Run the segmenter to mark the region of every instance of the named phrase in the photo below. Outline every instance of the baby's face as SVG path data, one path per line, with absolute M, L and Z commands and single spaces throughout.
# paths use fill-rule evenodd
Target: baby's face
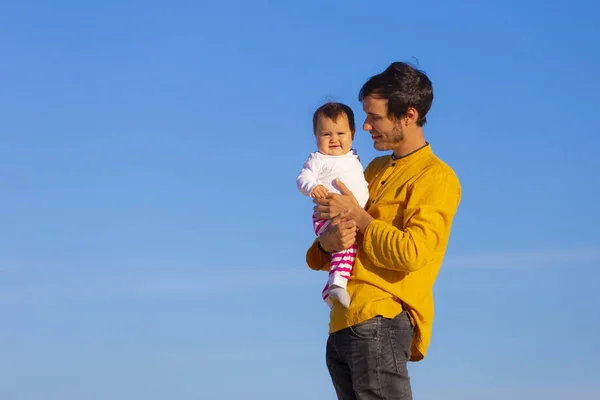
M 343 155 L 349 152 L 352 147 L 352 133 L 349 124 L 348 119 L 346 115 L 340 115 L 336 121 L 320 115 L 318 118 L 315 134 L 317 142 L 317 147 L 319 152 L 326 155 Z

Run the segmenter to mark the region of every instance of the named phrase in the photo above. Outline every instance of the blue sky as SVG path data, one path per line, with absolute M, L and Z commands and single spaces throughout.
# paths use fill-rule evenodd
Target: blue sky
M 167 399 L 335 399 L 323 358 L 329 313 L 319 297 L 325 276 L 306 269 L 303 254 L 313 238 L 310 221 L 311 203 L 295 188 L 295 178 L 314 143 L 311 130 L 312 111 L 326 100 L 344 101 L 355 109 L 358 122 L 365 118 L 356 97 L 363 82 L 395 60 L 416 62 L 433 80 L 435 96 L 425 133 L 435 152 L 455 169 L 463 185 L 463 199 L 455 223 L 446 259 L 435 288 L 436 316 L 432 341 L 426 360 L 410 366 L 416 399 L 600 399 L 597 293 L 600 288 L 599 135 L 598 108 L 600 45 L 595 17 L 600 9 L 591 1 L 418 2 L 215 2 L 107 1 L 94 4 L 60 0 L 48 2 L 22 0 L 0 4 L 0 217 L 0 398 L 8 400 Z M 378 155 L 366 133 L 359 131 L 354 144 L 365 163 Z

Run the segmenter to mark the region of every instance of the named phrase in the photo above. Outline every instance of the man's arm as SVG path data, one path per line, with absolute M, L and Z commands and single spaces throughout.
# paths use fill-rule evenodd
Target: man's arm
M 375 266 L 382 268 L 407 272 L 416 271 L 425 266 L 446 246 L 448 240 L 453 219 L 460 201 L 461 189 L 457 177 L 452 173 L 445 171 L 438 171 L 429 175 L 425 174 L 412 185 L 410 194 L 406 205 L 403 230 L 382 220 L 371 220 L 364 233 L 363 249 Z
M 324 270 L 328 270 L 331 257 L 323 251 L 318 247 L 318 240 L 317 238 L 309 248 L 306 254 L 306 262 L 309 268 L 317 271 Z
M 306 258 L 307 265 L 314 270 L 328 270 L 331 259 L 331 253 L 349 248 L 356 241 L 356 223 L 352 220 L 345 219 L 346 213 L 333 219 L 329 226 L 311 246 L 307 251 Z

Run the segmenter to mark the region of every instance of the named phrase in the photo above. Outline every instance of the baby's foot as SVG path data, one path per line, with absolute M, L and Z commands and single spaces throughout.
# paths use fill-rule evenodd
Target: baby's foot
M 329 289 L 329 297 L 338 301 L 347 309 L 350 303 L 350 298 L 349 294 L 345 289 L 341 287 L 336 285 L 332 285 Z

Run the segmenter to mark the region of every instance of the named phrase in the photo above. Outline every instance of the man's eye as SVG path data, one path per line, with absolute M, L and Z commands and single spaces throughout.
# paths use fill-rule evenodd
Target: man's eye
M 344 132 L 340 132 L 339 131 L 338 135 L 342 136 L 346 134 Z

